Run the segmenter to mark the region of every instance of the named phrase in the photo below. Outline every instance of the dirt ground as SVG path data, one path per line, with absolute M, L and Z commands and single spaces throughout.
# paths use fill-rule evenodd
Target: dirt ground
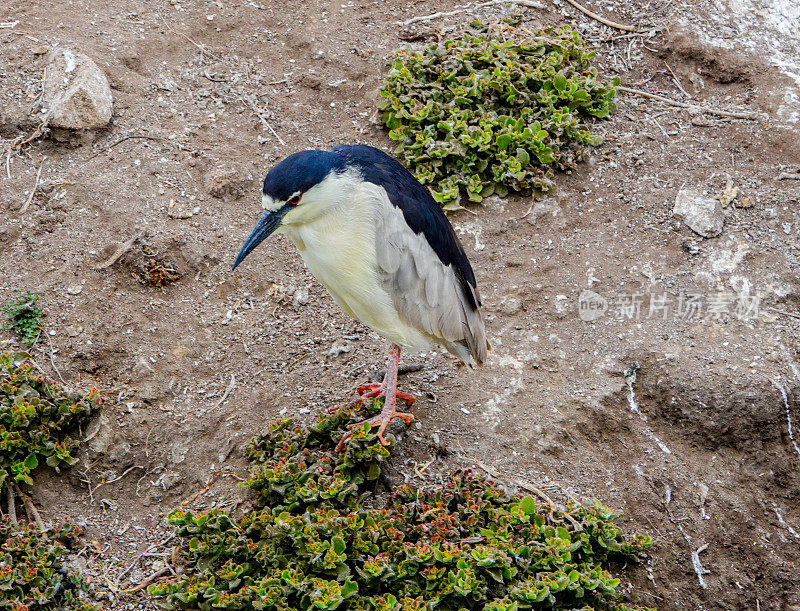
M 604 16 L 646 30 L 635 34 L 601 25 L 565 2 L 542 0 L 543 8 L 522 10 L 527 29 L 572 22 L 596 51 L 601 72 L 630 87 L 717 109 L 757 111 L 760 121 L 731 119 L 621 92 L 616 114 L 596 126 L 606 142 L 574 172 L 557 176 L 557 192 L 538 198 L 494 199 L 453 217 L 482 289 L 493 351 L 485 367 L 473 373 L 439 352 L 406 357 L 423 368 L 400 378 L 403 388 L 418 395 L 416 424 L 402 436 L 393 461 L 399 472 L 423 485 L 455 467 L 486 465 L 504 474 L 525 477 L 558 500 L 596 498 L 622 511 L 626 528 L 650 531 L 657 542 L 647 563 L 624 570 L 635 585 L 630 601 L 659 608 L 800 610 L 800 433 L 798 335 L 800 328 L 800 180 L 778 176 L 800 170 L 800 10 L 789 0 L 644 1 L 606 0 L 585 3 Z M 89 576 L 108 609 L 155 609 L 143 592 L 124 594 L 170 563 L 173 544 L 164 517 L 175 506 L 235 506 L 246 497 L 235 485 L 247 470 L 242 448 L 279 414 L 307 419 L 340 402 L 383 367 L 386 342 L 339 311 L 284 238 L 267 241 L 233 274 L 229 265 L 259 214 L 259 182 L 275 162 L 293 151 L 361 141 L 390 150 L 391 143 L 375 120 L 376 92 L 392 51 L 454 35 L 473 13 L 496 20 L 513 8 L 498 5 L 404 27 L 398 21 L 458 7 L 454 1 L 343 0 L 281 3 L 264 0 L 77 0 L 66 2 L 9 0 L 0 14 L 0 133 L 5 148 L 36 130 L 45 51 L 56 44 L 89 54 L 107 74 L 115 97 L 111 127 L 61 142 L 49 137 L 12 150 L 0 163 L 0 301 L 25 288 L 42 293 L 47 335 L 33 350 L 37 363 L 72 386 L 101 388 L 109 404 L 87 435 L 89 448 L 80 464 L 62 476 L 40 474 L 33 498 L 48 520 L 66 516 L 85 522 L 93 547 L 71 561 Z M 716 195 L 738 186 L 720 237 L 702 239 L 671 213 L 681 187 Z M 153 257 L 178 270 L 182 279 L 161 289 L 139 281 Z M 122 243 L 142 233 L 118 263 L 96 270 Z M 41 180 L 25 214 L 18 212 L 29 196 L 42 160 Z M 635 362 L 641 366 L 630 387 L 622 373 Z M 3 331 L 0 349 L 18 348 L 15 338 Z

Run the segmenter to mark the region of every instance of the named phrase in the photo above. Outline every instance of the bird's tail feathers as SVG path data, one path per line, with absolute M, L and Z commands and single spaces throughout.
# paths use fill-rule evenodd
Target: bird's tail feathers
M 481 365 L 486 359 L 487 353 L 490 348 L 486 337 L 485 328 L 482 312 L 480 308 L 480 297 L 476 289 L 467 282 L 462 282 L 462 288 L 470 297 L 469 301 L 459 300 L 462 312 L 462 322 L 464 330 L 464 343 L 474 363 L 473 365 L 461 356 L 462 360 L 473 368 L 474 364 Z

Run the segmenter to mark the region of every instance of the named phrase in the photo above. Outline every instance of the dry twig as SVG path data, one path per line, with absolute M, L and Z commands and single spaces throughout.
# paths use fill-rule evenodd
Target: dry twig
M 49 356 L 52 368 L 53 368 L 62 384 L 66 387 L 69 386 L 65 381 L 55 363 L 55 359 L 54 355 L 55 353 L 53 344 L 49 333 L 42 327 L 42 331 L 45 335 L 47 339 L 50 348 L 49 352 Z
M 203 54 L 205 54 L 213 58 L 218 61 L 224 61 L 222 58 L 214 54 L 207 50 L 205 46 L 195 41 L 191 38 L 182 32 L 178 32 L 171 27 L 159 9 L 158 13 L 168 30 L 174 34 L 176 34 L 184 38 L 197 48 Z
M 107 261 L 95 267 L 94 269 L 99 271 L 107 268 L 114 264 L 121 256 L 131 248 L 136 241 L 145 233 L 143 229 L 131 238 L 119 246 L 117 249 Z
M 181 503 L 181 507 L 184 507 L 189 504 L 193 502 L 198 498 L 208 492 L 213 484 L 220 475 L 223 474 L 224 469 L 221 468 L 212 474 L 206 486 L 201 490 L 196 493 L 191 497 Z
M 47 157 L 45 155 L 41 161 L 40 165 L 37 172 L 36 179 L 34 185 L 26 202 L 22 207 L 19 212 L 20 214 L 24 214 L 28 208 L 32 201 L 39 183 L 41 175 L 43 165 Z
M 27 138 L 21 141 L 14 145 L 19 151 L 24 145 L 28 144 L 39 137 L 43 134 L 45 129 L 49 123 L 49 118 L 46 118 L 46 120 L 42 121 L 37 127 L 33 134 Z
M 800 180 L 800 173 L 795 173 L 783 172 L 777 176 L 776 179 L 777 181 L 788 179 Z
M 575 0 L 565 0 L 571 5 L 588 16 L 607 26 L 625 31 L 633 32 L 637 30 L 636 27 L 612 21 L 605 18 L 583 6 Z
M 33 503 L 30 497 L 25 493 L 15 484 L 14 485 L 17 493 L 22 499 L 30 521 L 31 517 L 35 521 L 40 532 L 45 532 L 46 528 L 40 514 Z
M 256 115 L 267 129 L 269 130 L 282 146 L 286 146 L 286 144 L 270 124 L 264 114 L 263 110 L 259 109 L 252 98 L 248 96 L 239 96 L 241 101 L 250 109 L 252 113 Z
M 774 312 L 782 315 L 800 320 L 800 315 L 782 310 L 774 308 L 767 308 L 768 311 Z
M 693 97 L 682 87 L 680 82 L 677 76 L 666 61 L 663 62 L 671 74 L 676 85 L 680 90 L 687 98 Z
M 491 0 L 477 4 L 476 6 L 462 8 L 451 11 L 444 11 L 422 16 L 417 16 L 404 21 L 398 21 L 395 25 L 402 26 L 407 26 L 419 22 L 425 22 L 441 18 L 455 15 L 464 12 L 501 4 L 513 4 L 533 8 L 543 9 L 544 7 L 541 3 L 531 0 Z
M 15 502 L 15 498 L 12 486 L 10 483 L 7 486 L 8 513 L 11 524 L 16 525 L 18 524 L 16 513 Z
M 758 120 L 762 117 L 759 113 L 748 111 L 729 111 L 714 109 L 709 107 L 686 103 L 678 101 L 659 95 L 634 89 L 619 85 L 616 90 L 628 93 L 633 94 L 663 102 L 673 106 L 724 117 L 752 120 Z
M 212 411 L 219 407 L 224 402 L 235 387 L 236 379 L 234 374 L 231 374 L 231 376 L 229 384 L 222 396 L 209 411 Z
M 794 437 L 793 424 L 791 416 L 791 411 L 788 397 L 786 389 L 780 380 L 772 379 L 771 382 L 780 392 L 783 402 L 787 423 L 787 430 L 790 441 L 798 455 L 800 456 L 800 447 Z
M 698 578 L 701 589 L 707 589 L 707 585 L 703 577 L 703 575 L 709 572 L 703 568 L 698 555 L 708 548 L 708 543 L 695 550 L 691 552 L 692 566 Z
M 139 465 L 135 465 L 125 470 L 122 474 L 107 481 L 100 482 L 99 484 L 94 487 L 91 491 L 92 494 L 98 489 L 103 486 L 113 483 L 120 480 L 133 470 L 136 469 L 140 469 L 144 470 L 146 468 Z
M 107 147 L 98 151 L 90 156 L 84 160 L 84 163 L 89 161 L 106 152 L 123 142 L 130 139 L 144 139 L 148 140 L 159 141 L 163 140 L 162 138 L 153 136 L 137 134 L 125 136 L 117 140 Z
M 556 503 L 544 492 L 526 480 L 522 478 L 514 476 L 507 477 L 503 475 L 495 469 L 478 460 L 465 456 L 466 459 L 474 463 L 488 474 L 501 481 L 506 480 L 523 489 L 536 495 L 547 503 L 550 508 L 550 516 L 553 520 L 553 513 L 557 508 Z M 563 514 L 566 520 L 575 528 L 576 532 L 583 530 L 582 526 L 565 510 Z
M 152 583 L 153 581 L 169 572 L 170 572 L 169 568 L 170 567 L 166 566 L 153 573 L 149 576 L 143 581 L 135 587 L 122 591 L 121 594 L 125 595 L 129 595 L 134 594 L 142 590 Z
M 151 545 L 138 555 L 136 557 L 122 573 L 116 578 L 116 588 L 118 591 L 121 580 L 136 566 L 140 559 L 153 550 L 166 544 L 176 536 L 172 534 L 162 541 Z

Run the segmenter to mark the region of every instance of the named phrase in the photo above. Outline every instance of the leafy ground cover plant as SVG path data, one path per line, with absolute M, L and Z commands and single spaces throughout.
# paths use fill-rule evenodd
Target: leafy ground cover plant
M 27 291 L 22 291 L 16 299 L 8 301 L 2 308 L 5 320 L 1 328 L 10 330 L 18 334 L 24 343 L 30 346 L 35 342 L 41 332 L 41 321 L 45 314 L 37 305 L 40 295 Z
M 187 542 L 192 561 L 187 573 L 148 588 L 169 609 L 355 610 L 396 611 L 431 610 L 612 609 L 622 610 L 618 581 L 607 570 L 611 558 L 633 558 L 651 545 L 647 535 L 625 535 L 615 523 L 618 515 L 599 504 L 572 508 L 569 516 L 540 506 L 533 498 L 514 496 L 470 472 L 456 472 L 446 485 L 428 491 L 406 484 L 386 498 L 371 493 L 390 451 L 379 443 L 367 424 L 356 432 L 341 455 L 333 450 L 349 424 L 364 415 L 344 410 L 318 420 L 311 429 L 302 429 L 288 419 L 275 422 L 266 434 L 252 440 L 248 456 L 254 464 L 247 485 L 256 494 L 253 506 L 239 517 L 219 508 L 200 512 L 178 509 L 168 519 Z
M 28 353 L 0 353 L 0 492 L 7 487 L 22 484 L 33 485 L 31 472 L 43 463 L 55 468 L 70 466 L 78 460 L 75 454 L 77 443 L 69 434 L 75 430 L 101 405 L 101 399 L 94 388 L 85 394 L 68 393 L 36 371 L 30 363 Z
M 23 611 L 42 609 L 85 611 L 99 611 L 100 607 L 95 606 L 88 601 L 85 585 L 79 577 L 67 572 L 61 560 L 80 533 L 77 527 L 67 525 L 41 532 L 33 525 L 14 525 L 5 517 L 0 519 L 0 610 Z
M 390 137 L 399 143 L 394 153 L 401 155 L 419 180 L 430 187 L 435 199 L 447 210 L 459 209 L 462 194 L 475 203 L 494 193 L 504 196 L 511 190 L 526 193 L 535 190 L 550 190 L 554 171 L 573 168 L 601 138 L 591 132 L 591 120 L 604 117 L 617 108 L 613 102 L 619 80 L 600 82 L 591 61 L 595 54 L 587 50 L 577 32 L 568 27 L 544 30 L 528 36 L 523 30 L 474 22 L 471 30 L 458 39 L 430 46 L 419 52 L 399 51 L 382 85 L 379 107 Z

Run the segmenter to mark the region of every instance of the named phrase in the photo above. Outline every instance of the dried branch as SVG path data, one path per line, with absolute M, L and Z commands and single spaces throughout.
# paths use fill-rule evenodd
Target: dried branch
M 36 179 L 34 185 L 26 202 L 22 207 L 19 212 L 20 214 L 24 214 L 28 208 L 32 201 L 39 183 L 41 175 L 43 164 L 48 157 L 44 156 L 41 161 L 40 165 L 37 172 Z
M 565 0 L 570 4 L 588 16 L 607 26 L 625 31 L 633 32 L 638 31 L 636 27 L 612 21 L 605 18 L 583 6 L 574 0 Z
M 84 163 L 89 161 L 104 153 L 118 145 L 123 142 L 127 140 L 134 139 L 144 139 L 148 140 L 159 141 L 163 140 L 163 138 L 152 136 L 146 135 L 134 134 L 132 135 L 125 136 L 117 140 L 107 147 L 98 151 L 90 156 L 84 160 Z
M 761 114 L 750 111 L 730 111 L 720 110 L 704 106 L 677 101 L 666 97 L 638 90 L 623 86 L 618 86 L 616 90 L 628 93 L 633 94 L 663 102 L 673 106 L 724 117 L 752 120 L 758 120 L 762 118 Z
M 402 26 L 407 26 L 419 22 L 425 22 L 441 18 L 456 15 L 468 11 L 483 8 L 490 6 L 504 4 L 513 4 L 533 8 L 544 9 L 544 5 L 538 2 L 531 0 L 491 0 L 483 2 L 471 7 L 467 7 L 450 11 L 444 11 L 422 16 L 417 16 L 404 21 L 398 21 L 395 25 Z
M 131 248 L 136 241 L 144 234 L 143 229 L 131 238 L 119 246 L 117 249 L 107 261 L 95 267 L 94 269 L 99 271 L 107 268 L 114 264 L 125 252 Z
M 29 518 L 34 520 L 37 525 L 37 528 L 43 533 L 47 530 L 38 510 L 37 510 L 30 497 L 26 494 L 15 484 L 14 485 L 17 493 L 22 499 Z

